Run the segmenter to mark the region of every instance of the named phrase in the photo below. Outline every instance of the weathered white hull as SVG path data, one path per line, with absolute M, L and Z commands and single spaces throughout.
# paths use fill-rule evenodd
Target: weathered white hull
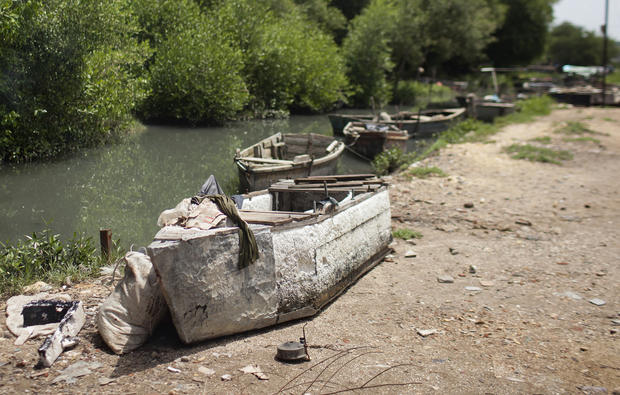
M 147 249 L 161 282 L 161 287 L 172 315 L 173 322 L 182 341 L 188 343 L 265 327 L 290 320 L 312 315 L 383 258 L 388 251 L 388 245 L 391 240 L 389 195 L 386 186 L 375 192 L 363 193 L 338 208 L 335 212 L 277 226 L 252 225 L 259 250 L 259 260 L 244 269 L 238 269 L 239 238 L 237 228 L 221 228 L 208 230 L 180 229 L 173 238 L 165 227 Z

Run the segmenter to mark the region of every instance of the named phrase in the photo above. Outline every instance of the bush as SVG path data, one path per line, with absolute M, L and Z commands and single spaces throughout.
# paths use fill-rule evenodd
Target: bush
M 242 67 L 241 53 L 224 40 L 214 27 L 205 22 L 186 30 L 171 34 L 157 49 L 157 55 L 149 70 L 151 82 L 152 95 L 147 100 L 144 109 L 148 118 L 168 119 L 188 121 L 192 123 L 220 123 L 235 116 L 248 101 L 248 93 L 244 82 L 240 74 Z
M 398 238 L 406 240 L 413 239 L 419 239 L 423 237 L 422 233 L 406 228 L 402 228 L 404 229 L 398 229 L 393 231 L 392 234 L 394 238 Z
M 406 105 L 424 107 L 431 102 L 441 101 L 452 97 L 452 90 L 448 87 L 441 85 L 434 84 L 430 87 L 429 84 L 411 80 L 400 81 L 397 86 L 393 102 L 402 105 Z
M 250 108 L 257 116 L 265 112 L 287 110 L 292 108 L 316 111 L 328 109 L 336 102 L 344 100 L 347 87 L 344 62 L 335 43 L 314 24 L 304 18 L 295 8 L 279 15 L 271 11 L 266 4 L 244 0 L 226 1 L 212 13 L 217 16 L 219 25 L 241 50 L 243 54 L 243 74 L 250 93 Z
M 74 234 L 73 238 L 67 243 L 63 243 L 57 235 L 52 233 L 48 230 L 33 234 L 20 241 L 14 246 L 6 246 L 0 242 L 0 294 L 7 296 L 13 294 L 19 293 L 23 286 L 39 280 L 53 283 L 60 284 L 68 277 L 74 281 L 97 275 L 101 267 L 105 262 L 98 253 L 91 239 L 82 235 Z
M 53 157 L 85 147 L 94 146 L 117 140 L 132 127 L 131 109 L 144 97 L 146 88 L 142 65 L 148 54 L 148 47 L 138 44 L 134 38 L 137 28 L 128 13 L 125 1 L 103 2 L 69 0 L 13 2 L 9 9 L 14 18 L 8 35 L 0 39 L 0 127 L 0 160 L 18 162 Z
M 398 169 L 402 166 L 411 162 L 414 156 L 413 154 L 406 154 L 402 152 L 399 148 L 392 148 L 377 155 L 373 160 L 371 164 L 374 170 L 377 175 L 384 175 L 392 172 Z

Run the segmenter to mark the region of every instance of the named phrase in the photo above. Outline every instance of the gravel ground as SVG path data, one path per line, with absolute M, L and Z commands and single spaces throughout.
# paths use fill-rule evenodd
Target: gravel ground
M 408 228 L 424 235 L 416 240 L 394 240 L 394 253 L 314 318 L 189 346 L 182 345 L 170 324 L 164 326 L 140 350 L 120 357 L 110 353 L 99 337 L 93 322 L 98 304 L 109 294 L 109 276 L 71 287 L 64 291 L 86 303 L 88 317 L 78 347 L 63 354 L 50 369 L 34 370 L 40 338 L 19 346 L 3 324 L 0 332 L 0 393 L 163 393 L 167 394 L 224 393 L 334 393 L 366 387 L 359 393 L 620 393 L 620 348 L 618 340 L 620 325 L 620 190 L 620 109 L 560 109 L 532 123 L 508 126 L 488 143 L 452 145 L 423 164 L 441 168 L 449 176 L 409 180 L 403 175 L 390 177 L 393 229 Z M 560 165 L 513 160 L 501 148 L 542 136 L 552 137 L 547 147 L 572 151 L 574 158 Z M 300 338 L 304 324 L 312 361 L 287 365 L 274 359 L 277 344 Z M 596 132 L 600 143 L 589 141 L 568 142 L 553 131 L 569 120 L 582 122 Z M 89 368 L 75 380 L 54 382 L 65 368 L 77 366 Z M 245 373 L 239 369 L 256 365 L 262 374 Z M 597 299 L 605 302 L 602 306 L 591 303 Z

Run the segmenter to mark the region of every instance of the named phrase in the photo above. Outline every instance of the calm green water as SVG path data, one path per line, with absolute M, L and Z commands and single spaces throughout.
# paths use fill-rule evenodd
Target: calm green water
M 181 199 L 194 195 L 210 174 L 214 174 L 227 193 L 236 192 L 237 172 L 232 159 L 236 148 L 242 148 L 277 132 L 290 133 L 306 133 L 311 132 L 332 135 L 327 115 L 315 116 L 294 116 L 287 120 L 237 122 L 221 128 L 192 128 L 149 126 L 128 143 L 85 152 L 75 157 L 49 163 L 0 168 L 0 241 L 12 243 L 28 234 L 48 228 L 68 239 L 74 231 L 85 232 L 98 242 L 99 228 L 111 228 L 114 239 L 120 239 L 123 246 L 148 244 L 157 230 L 156 221 L 160 212 L 177 204 Z M 338 173 L 361 173 L 372 172 L 369 164 L 346 152 L 339 162 Z

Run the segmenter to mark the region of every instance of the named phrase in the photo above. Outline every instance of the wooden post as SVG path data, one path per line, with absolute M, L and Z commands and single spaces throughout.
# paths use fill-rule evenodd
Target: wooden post
M 109 261 L 110 260 L 112 243 L 111 234 L 111 230 L 109 229 L 102 229 L 101 228 L 100 233 L 101 255 Z

